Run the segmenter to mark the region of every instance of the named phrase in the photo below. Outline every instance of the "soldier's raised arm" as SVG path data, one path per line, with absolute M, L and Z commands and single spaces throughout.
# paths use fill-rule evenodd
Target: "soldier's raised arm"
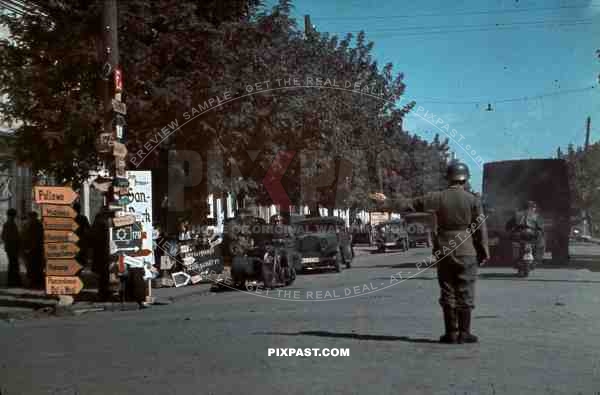
M 413 198 L 398 197 L 394 198 L 388 198 L 381 194 L 375 194 L 370 197 L 377 203 L 378 209 L 385 211 L 392 211 L 396 212 L 409 211 L 415 212 L 416 211 L 426 211 L 427 209 L 431 209 L 430 202 L 434 200 L 430 194 Z

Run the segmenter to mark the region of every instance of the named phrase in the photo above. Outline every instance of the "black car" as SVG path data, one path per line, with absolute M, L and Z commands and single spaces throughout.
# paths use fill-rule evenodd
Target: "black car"
M 409 247 L 417 247 L 418 244 L 422 244 L 427 247 L 431 247 L 433 238 L 433 232 L 435 228 L 435 219 L 434 214 L 427 212 L 418 212 L 414 213 L 409 213 L 403 216 L 406 223 L 407 230 L 409 235 Z
M 409 237 L 404 220 L 398 219 L 394 219 L 378 224 L 375 228 L 375 242 L 378 251 L 383 252 L 387 249 L 398 249 L 405 251 L 409 249 Z
M 297 270 L 328 269 L 333 269 L 339 273 L 343 265 L 350 269 L 353 256 L 351 236 L 344 221 L 337 217 L 317 217 L 300 220 L 293 226 L 296 237 L 296 247 L 300 257 L 300 264 Z

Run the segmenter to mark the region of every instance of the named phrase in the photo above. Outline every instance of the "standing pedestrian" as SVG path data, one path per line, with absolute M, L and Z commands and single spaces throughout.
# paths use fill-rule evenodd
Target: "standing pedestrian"
M 448 189 L 431 193 L 415 199 L 404 199 L 388 205 L 401 210 L 407 208 L 420 211 L 433 211 L 437 218 L 437 231 L 435 237 L 433 254 L 436 258 L 438 278 L 441 293 L 439 302 L 443 310 L 445 329 L 445 334 L 439 338 L 442 343 L 475 343 L 479 339 L 470 332 L 471 320 L 471 312 L 474 307 L 474 295 L 478 264 L 484 264 L 489 258 L 489 252 L 486 227 L 480 201 L 474 194 L 465 190 L 465 186 L 469 178 L 469 168 L 464 164 L 455 160 L 447 168 Z M 384 203 L 386 197 L 379 194 L 373 197 L 377 202 Z
M 44 232 L 43 225 L 38 218 L 38 214 L 33 211 L 29 213 L 29 219 L 26 225 L 26 229 L 24 233 L 25 242 L 25 246 L 24 250 L 25 254 L 27 270 L 27 274 L 31 287 L 35 289 L 44 289 L 44 268 L 45 264 L 44 251 Z
M 93 242 L 92 251 L 92 270 L 98 277 L 98 297 L 100 301 L 108 301 L 111 295 L 110 288 L 110 270 L 109 229 L 109 222 L 110 212 L 104 207 L 96 216 L 91 230 L 91 234 L 90 238 Z
M 81 214 L 81 208 L 80 203 L 76 202 L 73 207 L 77 214 L 75 218 L 75 221 L 78 226 L 77 230 L 75 232 L 79 239 L 79 243 L 80 251 L 78 257 L 79 261 L 85 265 L 88 263 L 89 250 L 90 246 L 89 241 L 89 235 L 91 227 L 88 219 L 85 215 Z
M 15 222 L 15 218 L 17 213 L 16 210 L 11 208 L 7 212 L 7 220 L 3 226 L 2 233 L 2 240 L 4 244 L 4 248 L 8 258 L 9 263 L 8 266 L 8 287 L 21 287 L 19 258 L 19 251 L 21 247 L 21 240 L 17 226 Z

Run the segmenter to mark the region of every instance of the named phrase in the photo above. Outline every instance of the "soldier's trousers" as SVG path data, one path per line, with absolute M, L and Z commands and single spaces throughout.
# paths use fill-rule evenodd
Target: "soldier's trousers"
M 449 254 L 437 262 L 437 272 L 441 295 L 439 301 L 442 307 L 449 307 L 455 309 L 472 309 L 475 307 L 474 303 L 475 283 L 477 276 L 478 263 L 476 256 L 456 256 Z

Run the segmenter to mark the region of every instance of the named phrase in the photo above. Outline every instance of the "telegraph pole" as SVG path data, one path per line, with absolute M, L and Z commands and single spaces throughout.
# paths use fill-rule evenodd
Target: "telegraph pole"
M 588 116 L 586 120 L 586 134 L 585 143 L 584 148 L 585 146 L 585 151 L 587 151 L 589 146 L 590 138 L 591 119 L 592 118 Z
M 305 36 L 308 38 L 312 32 L 313 31 L 311 22 L 310 15 L 306 14 L 308 15 L 305 15 Z
M 136 218 L 127 218 L 126 207 L 128 203 L 129 183 L 126 172 L 126 162 L 127 150 L 125 145 L 126 139 L 125 126 L 126 105 L 122 102 L 123 82 L 123 74 L 119 64 L 118 29 L 118 15 L 117 0 L 103 0 L 101 42 L 100 58 L 103 65 L 101 75 L 101 96 L 103 104 L 101 129 L 97 142 L 97 151 L 103 158 L 105 177 L 98 177 L 94 183 L 95 188 L 105 193 L 103 218 L 107 222 L 108 240 L 112 242 L 112 233 L 113 227 L 122 227 L 134 222 Z M 119 266 L 120 272 L 125 272 L 124 253 L 118 250 L 112 251 L 108 245 L 100 247 L 109 249 L 109 255 L 117 255 L 119 259 Z M 107 287 L 108 283 L 102 286 Z

